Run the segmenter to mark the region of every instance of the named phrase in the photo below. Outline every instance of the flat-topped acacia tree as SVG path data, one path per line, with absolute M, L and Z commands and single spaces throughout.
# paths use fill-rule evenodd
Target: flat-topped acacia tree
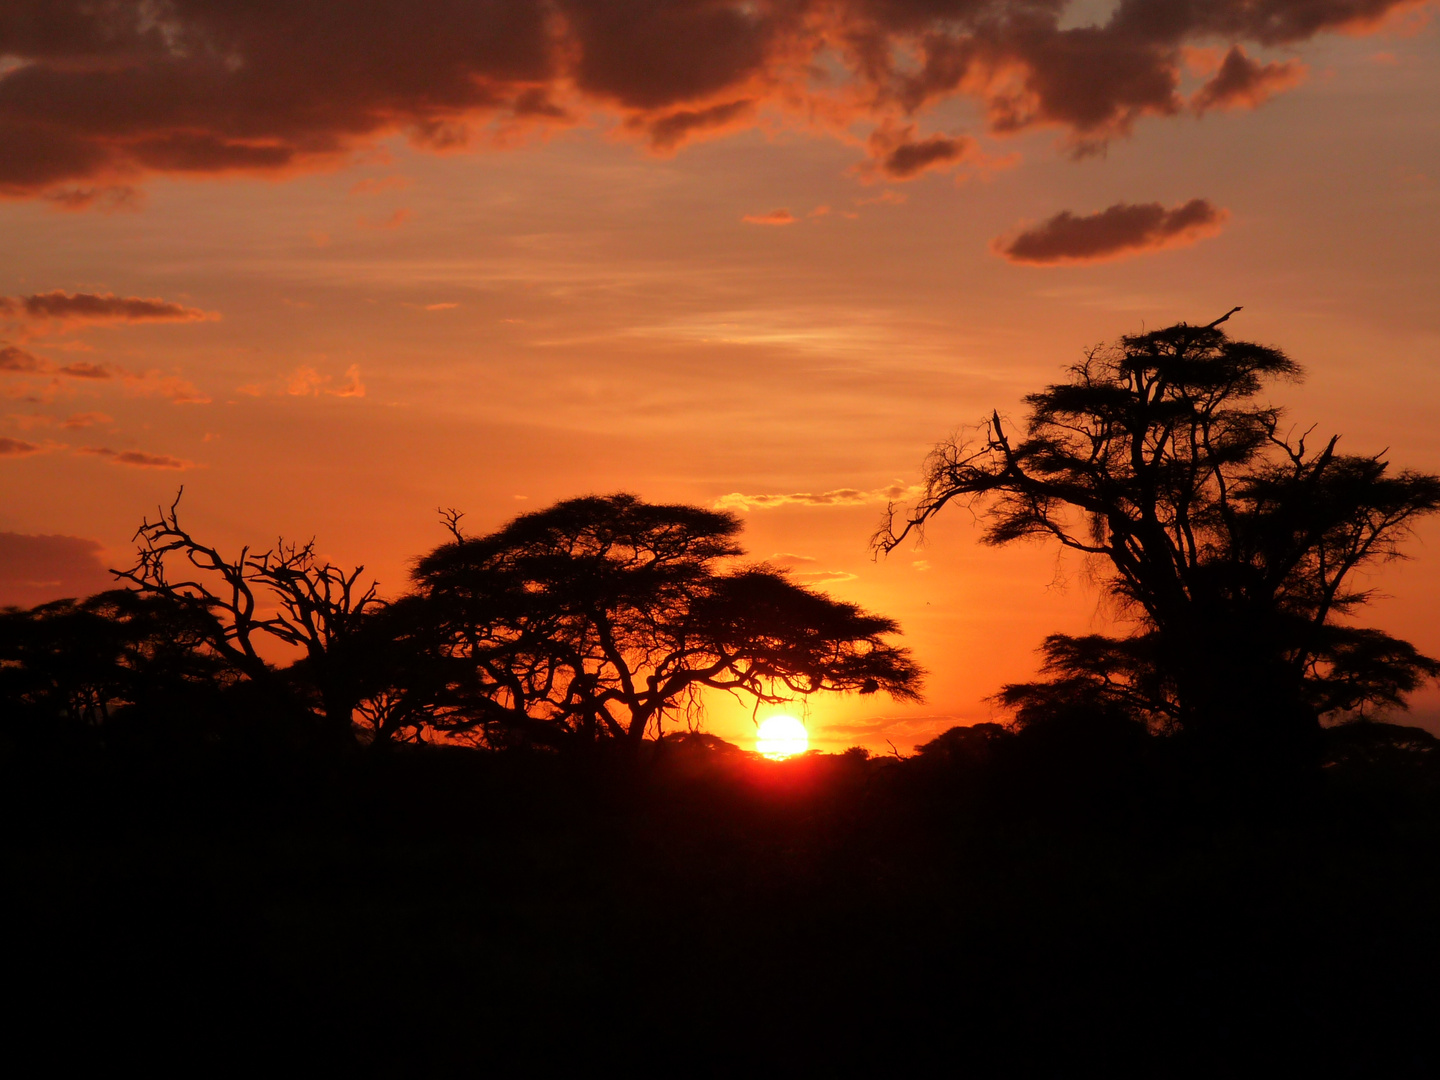
M 570 499 L 517 518 L 490 536 L 456 538 L 419 560 L 412 616 L 457 674 L 444 708 L 431 719 L 440 728 L 481 733 L 491 746 L 528 742 L 558 745 L 616 740 L 633 748 L 696 705 L 702 690 L 730 692 L 757 702 L 777 704 L 820 692 L 885 692 L 898 699 L 916 700 L 922 674 L 906 650 L 885 640 L 899 630 L 893 621 L 805 588 L 771 566 L 741 563 L 736 515 L 687 505 L 654 505 L 628 493 Z
M 1279 349 L 1231 339 L 1219 328 L 1228 315 L 1206 326 L 1175 325 L 1093 350 L 1069 370 L 1067 380 L 1030 395 L 1023 434 L 1012 434 L 997 413 L 977 430 L 939 444 L 924 464 L 924 495 L 902 515 L 892 505 L 873 542 L 878 551 L 891 551 L 953 501 L 979 513 L 988 545 L 1047 539 L 1090 558 L 1133 629 L 1126 637 L 1053 635 L 1044 643 L 1046 681 L 1008 686 L 1000 696 L 1022 723 L 1071 711 L 1078 704 L 1123 712 L 1156 728 L 1196 735 L 1290 743 L 1317 729 L 1319 716 L 1397 704 L 1440 666 L 1405 641 L 1346 621 L 1372 594 L 1354 583 L 1356 571 L 1395 557 L 1416 519 L 1440 509 L 1440 476 L 1391 468 L 1384 455 L 1342 455 L 1337 436 L 1319 443 L 1286 431 L 1283 412 L 1260 396 L 1275 381 L 1300 379 L 1300 367 Z

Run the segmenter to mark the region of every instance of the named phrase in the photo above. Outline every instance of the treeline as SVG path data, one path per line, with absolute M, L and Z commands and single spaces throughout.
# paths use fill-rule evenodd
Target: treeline
M 801 586 L 774 567 L 745 560 L 735 514 L 618 494 L 567 499 L 482 536 L 466 535 L 457 511 L 443 514 L 451 539 L 418 560 L 408 592 L 386 600 L 354 570 L 322 561 L 312 542 L 224 553 L 188 532 L 175 504 L 139 528 L 137 561 L 117 574 L 122 591 L 0 614 L 0 698 L 6 736 L 15 743 L 220 740 L 248 732 L 337 751 L 419 741 L 461 742 L 487 748 L 616 749 L 635 757 L 646 743 L 698 725 L 704 693 L 725 692 L 765 706 L 837 691 L 918 700 L 923 674 L 890 619 Z M 1440 476 L 1393 468 L 1383 455 L 1350 454 L 1295 430 L 1263 395 L 1278 382 L 1300 378 L 1300 366 L 1278 348 L 1230 339 L 1220 327 L 1230 315 L 1203 327 L 1180 324 L 1089 350 L 1062 381 L 1026 397 L 1028 416 L 1018 425 L 999 415 L 939 445 L 925 462 L 923 495 L 909 508 L 890 507 L 871 547 L 889 553 L 953 502 L 971 508 L 989 544 L 1048 541 L 1084 560 L 1124 632 L 1046 638 L 1039 680 L 1000 687 L 996 699 L 1017 729 L 1058 724 L 1177 738 L 1213 756 L 1315 761 L 1322 719 L 1368 719 L 1405 706 L 1407 695 L 1440 673 L 1440 660 L 1354 618 L 1372 596 L 1356 576 L 1400 555 L 1416 522 L 1440 509 Z M 299 658 L 277 667 L 277 649 Z
M 176 504 L 141 527 L 136 565 L 117 573 L 125 589 L 0 614 L 0 692 L 7 736 L 16 743 L 114 744 L 166 740 L 179 744 L 249 737 L 334 749 L 436 739 L 496 749 L 526 745 L 562 749 L 610 745 L 634 754 L 644 741 L 696 726 L 705 690 L 729 692 L 768 704 L 824 692 L 885 693 L 915 700 L 922 675 L 907 650 L 894 644 L 895 622 L 800 586 L 775 567 L 744 561 L 736 515 L 691 506 L 650 504 L 628 494 L 574 498 L 520 517 L 489 536 L 466 536 L 457 512 L 445 515 L 452 539 L 418 561 L 411 591 L 389 601 L 361 581 L 362 568 L 346 571 L 317 557 L 313 543 L 223 554 L 185 529 Z M 279 646 L 299 655 L 281 667 L 269 659 Z

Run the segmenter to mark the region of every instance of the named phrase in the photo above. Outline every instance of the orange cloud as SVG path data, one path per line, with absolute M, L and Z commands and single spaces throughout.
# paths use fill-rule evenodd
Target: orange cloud
M 237 392 L 248 396 L 261 397 L 269 395 L 294 396 L 298 397 L 327 395 L 339 397 L 357 398 L 366 396 L 366 388 L 361 378 L 358 365 L 352 364 L 347 367 L 343 381 L 333 386 L 334 376 L 321 373 L 312 365 L 301 365 L 288 375 L 275 382 L 248 384 L 237 388 Z
M 62 426 L 68 429 L 76 429 L 85 428 L 101 424 L 113 423 L 113 418 L 103 413 L 97 412 L 74 413 L 63 421 Z
M 1228 212 L 1199 197 L 1169 210 L 1159 203 L 1137 204 L 1118 203 L 1095 214 L 1078 216 L 1066 210 L 1035 226 L 992 241 L 991 250 L 1013 262 L 1040 265 L 1101 261 L 1154 250 L 1190 244 L 1218 232 L 1228 218 Z
M 63 420 L 47 415 L 12 415 L 7 418 L 15 423 L 21 430 L 29 430 L 35 428 L 59 426 L 69 429 L 86 428 L 100 424 L 113 423 L 113 418 L 101 412 L 74 413 Z
M 744 215 L 741 220 L 751 224 L 771 226 L 784 226 L 792 224 L 798 219 L 787 209 L 780 208 L 765 213 Z

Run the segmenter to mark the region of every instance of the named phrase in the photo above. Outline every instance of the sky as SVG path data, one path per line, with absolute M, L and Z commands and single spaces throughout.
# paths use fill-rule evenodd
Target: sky
M 1033 672 L 1042 636 L 1112 627 L 1086 567 L 1045 547 L 987 548 L 962 509 L 939 517 L 923 545 L 874 560 L 867 546 L 887 500 L 916 483 L 929 446 L 996 409 L 1007 417 L 1092 345 L 1179 321 L 1208 322 L 1238 304 L 1232 334 L 1283 348 L 1307 368 L 1307 381 L 1276 396 L 1299 426 L 1343 434 L 1341 447 L 1440 472 L 1440 36 L 1432 3 L 1365 0 L 414 0 L 410 3 L 6 0 L 0 29 L 0 603 L 30 604 L 107 587 L 106 568 L 128 565 L 134 528 L 183 485 L 182 519 L 220 548 L 313 536 L 327 558 L 365 566 L 389 596 L 405 590 L 410 561 L 446 540 L 436 508 L 457 507 L 474 533 L 567 496 L 620 490 L 741 512 L 748 552 L 790 568 L 799 580 L 897 619 L 929 676 L 924 704 L 824 697 L 796 703 L 820 748 L 908 749 L 954 724 L 1000 719 L 986 697 Z M 1374 581 L 1373 623 L 1440 654 L 1440 527 L 1431 522 Z M 728 739 L 754 739 L 750 709 L 715 700 L 708 726 Z M 1419 693 L 1409 720 L 1440 731 L 1440 692 Z

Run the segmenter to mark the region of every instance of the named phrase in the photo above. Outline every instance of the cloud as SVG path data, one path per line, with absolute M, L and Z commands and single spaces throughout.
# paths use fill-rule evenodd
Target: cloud
M 113 418 L 103 413 L 93 412 L 74 413 L 63 421 L 61 426 L 68 429 L 79 429 L 104 424 L 113 423 Z
M 1035 226 L 992 241 L 991 250 L 1013 262 L 1040 265 L 1099 261 L 1191 243 L 1218 232 L 1228 218 L 1228 212 L 1199 197 L 1169 210 L 1159 203 L 1137 204 L 1118 203 L 1100 212 L 1080 217 L 1066 210 Z
M 631 122 L 630 127 L 644 131 L 652 148 L 663 153 L 675 150 L 698 134 L 715 135 L 722 131 L 735 129 L 742 126 L 754 116 L 757 106 L 755 100 L 743 99 L 699 109 L 684 109 L 652 119 L 636 119 Z
M 57 322 L 65 324 L 81 324 L 208 321 L 220 319 L 219 313 L 206 311 L 157 298 L 121 297 L 113 294 L 73 293 L 57 290 L 49 292 L 20 297 L 0 297 L 0 316 L 35 322 Z
M 414 0 L 404 6 L 372 0 L 238 4 L 230 0 L 7 0 L 0 38 L 0 195 L 48 200 L 55 208 L 121 208 L 148 176 L 287 175 L 342 166 L 397 132 L 432 152 L 507 147 L 594 115 L 663 154 L 697 138 L 776 121 L 826 127 L 843 139 L 853 123 L 908 123 L 921 112 L 957 96 L 976 102 L 992 134 L 1055 126 L 1077 153 L 1130 133 L 1139 117 L 1179 113 L 1185 50 L 1199 45 L 1296 47 L 1320 35 L 1371 31 L 1394 13 L 1416 10 L 1412 0 L 1124 0 L 1100 26 L 1065 27 L 1063 0 L 466 0 Z M 959 147 L 929 135 L 886 163 L 898 174 L 948 160 Z M 1283 87 L 1279 72 L 1265 65 L 1267 94 Z M 1225 100 L 1223 83 L 1196 104 Z
M 780 208 L 764 213 L 744 215 L 741 220 L 751 224 L 771 226 L 784 226 L 792 224 L 798 219 L 787 209 Z
M 43 448 L 37 444 L 7 437 L 0 437 L 0 457 L 13 457 L 26 456 L 42 452 Z
M 238 387 L 236 393 L 259 398 L 272 395 L 301 397 L 326 395 L 347 398 L 358 398 L 366 396 L 366 388 L 361 378 L 358 365 L 352 364 L 347 367 L 343 380 L 338 385 L 334 384 L 334 376 L 322 373 L 310 365 L 301 365 L 287 376 L 273 382 L 249 384 Z
M 357 219 L 357 227 L 380 231 L 392 231 L 400 228 L 408 222 L 412 216 L 412 211 L 407 208 L 399 208 L 386 217 L 378 219 L 374 219 L 362 217 Z
M 175 404 L 208 404 L 213 400 L 190 381 L 175 375 L 166 375 L 154 370 L 142 373 L 137 373 L 116 369 L 122 376 L 128 393 L 138 396 L 156 396 L 165 398 Z
M 776 552 L 764 561 L 771 565 L 783 569 L 794 569 L 799 566 L 816 564 L 818 561 L 815 557 L 783 552 Z
M 857 578 L 856 574 L 845 571 L 812 571 L 794 573 L 791 577 L 806 585 L 815 585 L 830 584 L 853 580 Z
M 194 463 L 167 455 L 149 453 L 138 451 L 119 451 L 106 447 L 82 447 L 76 452 L 107 458 L 116 464 L 132 467 L 171 470 L 182 470 L 194 467 Z
M 68 429 L 79 429 L 114 422 L 112 417 L 100 412 L 73 413 L 65 419 L 44 415 L 20 415 L 12 414 L 8 418 L 22 430 L 29 430 L 35 428 L 59 426 Z
M 346 370 L 344 382 L 335 388 L 325 390 L 325 392 L 334 396 L 343 397 L 364 397 L 366 393 L 366 388 L 360 377 L 358 365 L 351 364 Z
M 843 488 L 817 493 L 804 492 L 781 494 L 748 494 L 733 492 L 720 497 L 713 504 L 713 508 L 739 510 L 766 509 L 789 505 L 818 507 L 871 505 L 911 498 L 918 494 L 920 489 L 898 483 L 887 487 L 869 490 Z
M 47 192 L 42 196 L 54 209 L 67 212 L 78 212 L 94 209 L 102 213 L 139 210 L 144 201 L 142 193 L 126 184 L 96 187 L 80 187 L 58 188 Z
M 114 374 L 110 368 L 102 365 L 82 361 L 68 364 L 55 369 L 60 374 L 70 377 L 91 380 L 102 380 L 112 378 Z
M 0 347 L 0 372 L 27 374 L 38 374 L 50 370 L 50 365 L 30 353 L 15 346 Z
M 933 135 L 921 138 L 916 137 L 916 124 L 900 126 L 885 123 L 875 129 L 868 138 L 869 161 L 860 170 L 867 178 L 903 181 L 914 179 L 926 171 L 950 169 L 978 153 L 978 144 L 968 136 Z
M 1229 50 L 1214 77 L 1192 96 L 1190 106 L 1199 114 L 1216 109 L 1257 108 L 1270 97 L 1302 82 L 1306 73 L 1305 65 L 1297 61 L 1274 62 L 1261 65 L 1250 59 L 1237 44 Z
M 66 597 L 83 597 L 113 587 L 114 581 L 102 560 L 103 548 L 95 541 L 78 537 L 59 535 L 32 535 L 0 531 L 0 606 L 17 606 L 28 607 Z

